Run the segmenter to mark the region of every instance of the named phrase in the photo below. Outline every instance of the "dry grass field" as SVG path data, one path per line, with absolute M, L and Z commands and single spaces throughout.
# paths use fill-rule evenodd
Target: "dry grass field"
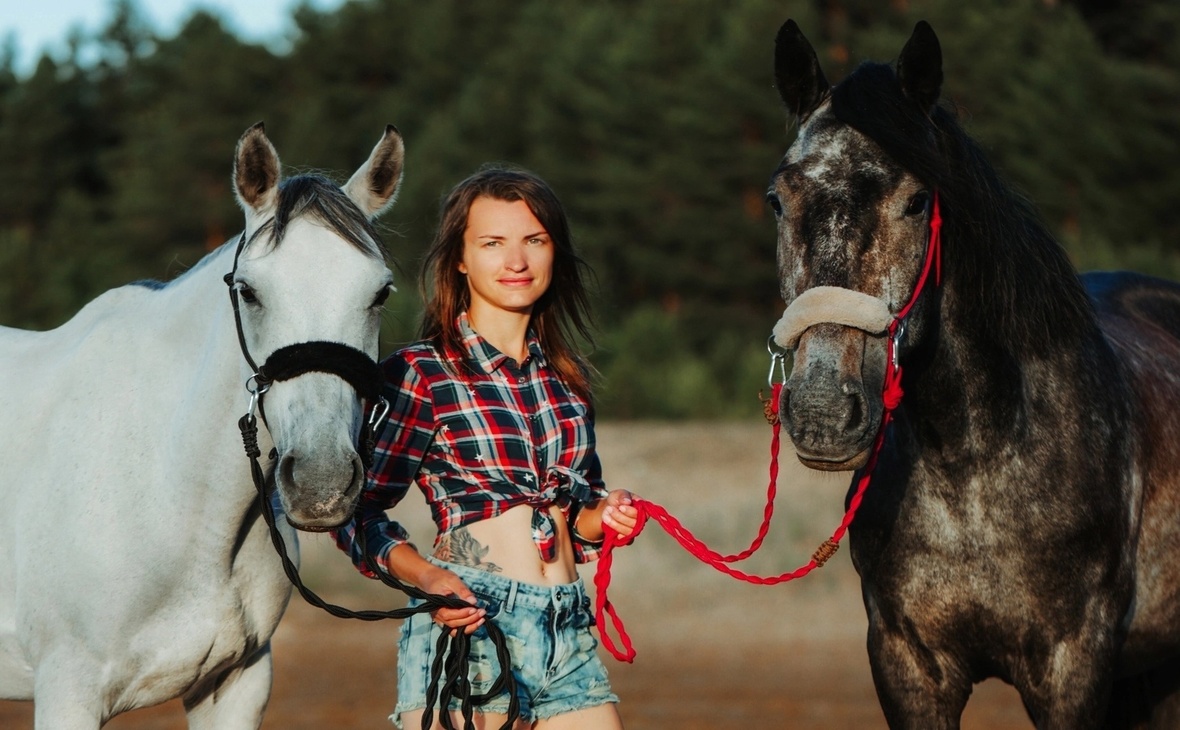
M 653 522 L 633 545 L 617 553 L 611 594 L 639 653 L 633 665 L 623 665 L 604 654 L 628 730 L 869 729 L 886 727 L 875 697 L 864 646 L 865 619 L 856 576 L 844 548 L 824 568 L 799 581 L 764 588 L 741 583 L 696 562 Z M 599 425 L 600 448 L 609 485 L 629 489 L 664 506 L 711 546 L 724 554 L 745 548 L 758 530 L 766 491 L 770 429 L 763 423 L 608 423 Z M 274 638 L 275 688 L 263 727 L 268 730 L 312 728 L 376 729 L 392 727 L 385 719 L 395 703 L 396 622 L 374 624 L 335 619 L 295 598 Z M 784 451 L 774 525 L 762 550 L 740 567 L 765 576 L 798 568 L 838 524 L 848 475 L 822 475 L 803 469 L 790 453 Z M 352 607 L 389 608 L 403 603 L 378 583 L 360 578 L 324 536 L 312 536 L 302 542 L 306 581 L 329 599 Z M 1026 730 L 1031 727 L 1012 688 L 991 680 L 977 687 L 961 726 L 966 730 Z M 178 701 L 121 716 L 106 726 L 114 730 L 183 730 L 185 723 Z M 29 703 L 0 702 L 0 729 L 31 730 L 33 714 Z M 428 545 L 432 529 L 419 496 L 402 508 L 417 542 Z

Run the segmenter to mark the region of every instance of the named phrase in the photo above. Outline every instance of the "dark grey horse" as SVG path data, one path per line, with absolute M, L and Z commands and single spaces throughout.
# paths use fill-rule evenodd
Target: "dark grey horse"
M 784 102 L 799 124 L 798 135 L 772 179 L 768 198 L 778 218 L 778 259 L 782 294 L 787 304 L 820 285 L 871 296 L 895 314 L 909 301 L 924 260 L 933 195 L 938 194 L 943 221 L 942 285 L 923 290 L 898 340 L 905 395 L 890 427 L 871 485 L 849 534 L 853 562 L 862 579 L 872 673 L 886 718 L 892 728 L 956 728 L 974 683 L 995 676 L 1014 685 L 1038 728 L 1180 727 L 1180 376 L 1180 286 L 1128 272 L 1079 276 L 1029 204 L 1009 189 L 938 99 L 942 81 L 941 48 L 930 26 L 919 22 L 895 66 L 864 63 L 833 89 L 823 77 L 814 50 L 790 20 L 776 38 L 776 82 Z M 804 463 L 820 470 L 863 467 L 882 419 L 887 336 L 821 319 L 802 331 L 780 405 L 785 424 Z

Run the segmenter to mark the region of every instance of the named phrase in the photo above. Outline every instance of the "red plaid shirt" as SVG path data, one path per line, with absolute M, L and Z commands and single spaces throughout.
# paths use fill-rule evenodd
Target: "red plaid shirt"
M 362 573 L 371 576 L 354 541 L 358 522 L 364 528 L 368 549 L 382 566 L 391 548 L 410 540 L 404 528 L 384 513 L 403 499 L 413 481 L 423 490 L 440 535 L 524 504 L 533 505 L 533 540 L 546 560 L 556 556 L 556 531 L 547 507 L 558 505 L 571 525 L 582 505 L 606 496 L 595 444 L 592 415 L 587 403 L 569 390 L 548 366 L 535 336 L 528 337 L 529 356 L 519 365 L 473 332 L 464 313 L 457 321 L 467 349 L 466 365 L 447 364 L 432 344 L 420 341 L 395 353 L 383 362 L 386 379 L 385 396 L 391 405 L 388 420 L 379 435 L 367 483 L 352 521 L 334 532 L 338 546 L 349 554 Z M 598 546 L 574 537 L 575 560 L 587 563 L 598 557 Z

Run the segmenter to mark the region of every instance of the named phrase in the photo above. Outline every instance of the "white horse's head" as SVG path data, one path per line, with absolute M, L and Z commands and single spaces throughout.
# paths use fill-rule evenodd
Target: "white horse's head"
M 288 520 L 299 529 L 326 530 L 350 519 L 366 475 L 356 444 L 367 414 L 358 380 L 341 374 L 340 365 L 290 366 L 300 358 L 291 346 L 312 343 L 312 348 L 332 350 L 329 360 L 342 353 L 346 371 L 377 356 L 381 308 L 392 289 L 392 277 L 371 220 L 392 204 L 401 176 L 404 152 L 401 135 L 390 125 L 366 161 L 343 188 L 318 175 L 301 175 L 280 182 L 280 160 L 260 123 L 245 132 L 237 146 L 234 169 L 235 194 L 246 215 L 246 228 L 230 285 L 236 295 L 243 347 L 256 364 L 285 359 L 288 375 L 275 378 L 264 398 L 263 417 L 276 448 L 275 483 Z

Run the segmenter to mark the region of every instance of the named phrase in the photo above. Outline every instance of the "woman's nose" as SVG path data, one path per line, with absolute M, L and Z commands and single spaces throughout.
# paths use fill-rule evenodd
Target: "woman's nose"
M 508 249 L 508 254 L 505 263 L 506 267 L 513 271 L 524 271 L 528 266 L 528 259 L 522 246 L 513 246 Z

